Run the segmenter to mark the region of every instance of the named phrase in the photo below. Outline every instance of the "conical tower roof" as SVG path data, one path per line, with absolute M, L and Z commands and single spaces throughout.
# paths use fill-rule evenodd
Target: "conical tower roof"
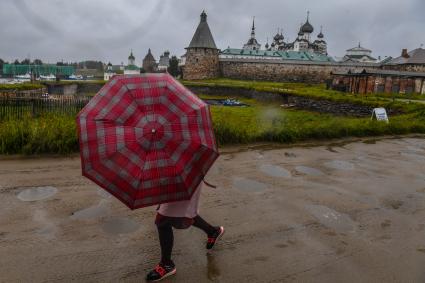
M 201 15 L 201 19 L 199 24 L 193 37 L 188 48 L 206 48 L 217 49 L 216 45 L 214 41 L 213 37 L 207 22 L 207 16 L 204 10 Z

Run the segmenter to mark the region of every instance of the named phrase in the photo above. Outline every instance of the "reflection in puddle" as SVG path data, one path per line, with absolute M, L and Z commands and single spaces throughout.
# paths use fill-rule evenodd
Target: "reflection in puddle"
M 267 187 L 267 185 L 263 183 L 248 179 L 242 178 L 235 178 L 233 182 L 233 186 L 241 190 L 249 192 L 255 192 L 265 190 Z
M 109 219 L 102 224 L 102 227 L 103 231 L 109 234 L 126 234 L 134 232 L 138 230 L 139 228 L 139 224 L 132 220 L 128 218 L 121 218 L 115 217 L 117 218 L 113 218 Z
M 352 163 L 345 161 L 338 160 L 334 160 L 329 162 L 324 163 L 325 166 L 329 168 L 341 170 L 352 170 L 354 169 L 354 165 Z
M 295 169 L 297 172 L 308 175 L 313 176 L 319 176 L 323 175 L 323 172 L 317 169 L 311 167 L 303 166 L 296 166 Z
M 335 230 L 336 231 L 341 233 L 353 231 L 355 228 L 355 223 L 348 215 L 340 213 L 328 207 L 319 205 L 307 205 L 306 210 L 318 220 L 322 224 L 327 227 Z
M 102 217 L 107 215 L 109 211 L 109 208 L 107 207 L 107 203 L 105 200 L 101 200 L 99 204 L 91 207 L 74 212 L 70 218 L 76 220 L 84 220 Z
M 36 187 L 28 188 L 24 190 L 17 195 L 17 198 L 21 200 L 22 201 L 37 201 L 46 199 L 56 194 L 58 190 L 54 187 L 48 186 L 44 186 L 46 187 Z
M 272 177 L 290 178 L 291 177 L 291 173 L 287 170 L 281 167 L 272 165 L 261 165 L 260 170 L 262 172 Z
M 208 253 L 207 256 L 207 276 L 210 281 L 216 281 L 220 279 L 221 272 L 220 271 L 218 267 L 216 259 L 215 259 L 213 254 Z

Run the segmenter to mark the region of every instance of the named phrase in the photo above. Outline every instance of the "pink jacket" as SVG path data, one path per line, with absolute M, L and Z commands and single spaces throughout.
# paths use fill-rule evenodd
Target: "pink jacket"
M 193 218 L 197 216 L 199 212 L 198 206 L 201 193 L 201 190 L 203 186 L 203 182 L 201 182 L 195 191 L 190 200 L 161 204 L 158 210 L 158 213 L 164 216 L 173 217 L 178 217 Z

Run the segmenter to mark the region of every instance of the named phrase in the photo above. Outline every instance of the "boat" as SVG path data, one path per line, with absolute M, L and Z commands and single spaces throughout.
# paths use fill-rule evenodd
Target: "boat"
M 68 79 L 71 80 L 82 80 L 84 79 L 82 75 L 77 75 L 73 74 L 69 76 Z
M 26 75 L 16 75 L 15 78 L 16 80 L 21 81 L 31 81 L 31 74 L 29 73 L 24 74 Z
M 48 81 L 52 81 L 56 80 L 56 76 L 52 74 L 45 76 L 44 75 L 40 75 L 39 79 L 41 80 Z

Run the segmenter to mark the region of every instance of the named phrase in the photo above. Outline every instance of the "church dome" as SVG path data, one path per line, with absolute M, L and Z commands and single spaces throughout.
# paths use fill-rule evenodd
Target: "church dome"
M 304 34 L 305 33 L 301 30 L 303 29 L 301 28 L 298 34 L 298 36 L 303 36 Z
M 314 29 L 312 25 L 308 22 L 310 21 L 308 19 L 307 22 L 301 27 L 301 31 L 304 33 L 313 33 Z
M 278 32 L 274 37 L 275 42 L 276 41 L 280 40 L 280 35 Z
M 319 40 L 320 39 L 323 39 L 324 37 L 323 33 L 321 31 L 318 35 Z
M 130 60 L 135 60 L 135 58 L 131 50 L 130 56 L 127 58 Z

